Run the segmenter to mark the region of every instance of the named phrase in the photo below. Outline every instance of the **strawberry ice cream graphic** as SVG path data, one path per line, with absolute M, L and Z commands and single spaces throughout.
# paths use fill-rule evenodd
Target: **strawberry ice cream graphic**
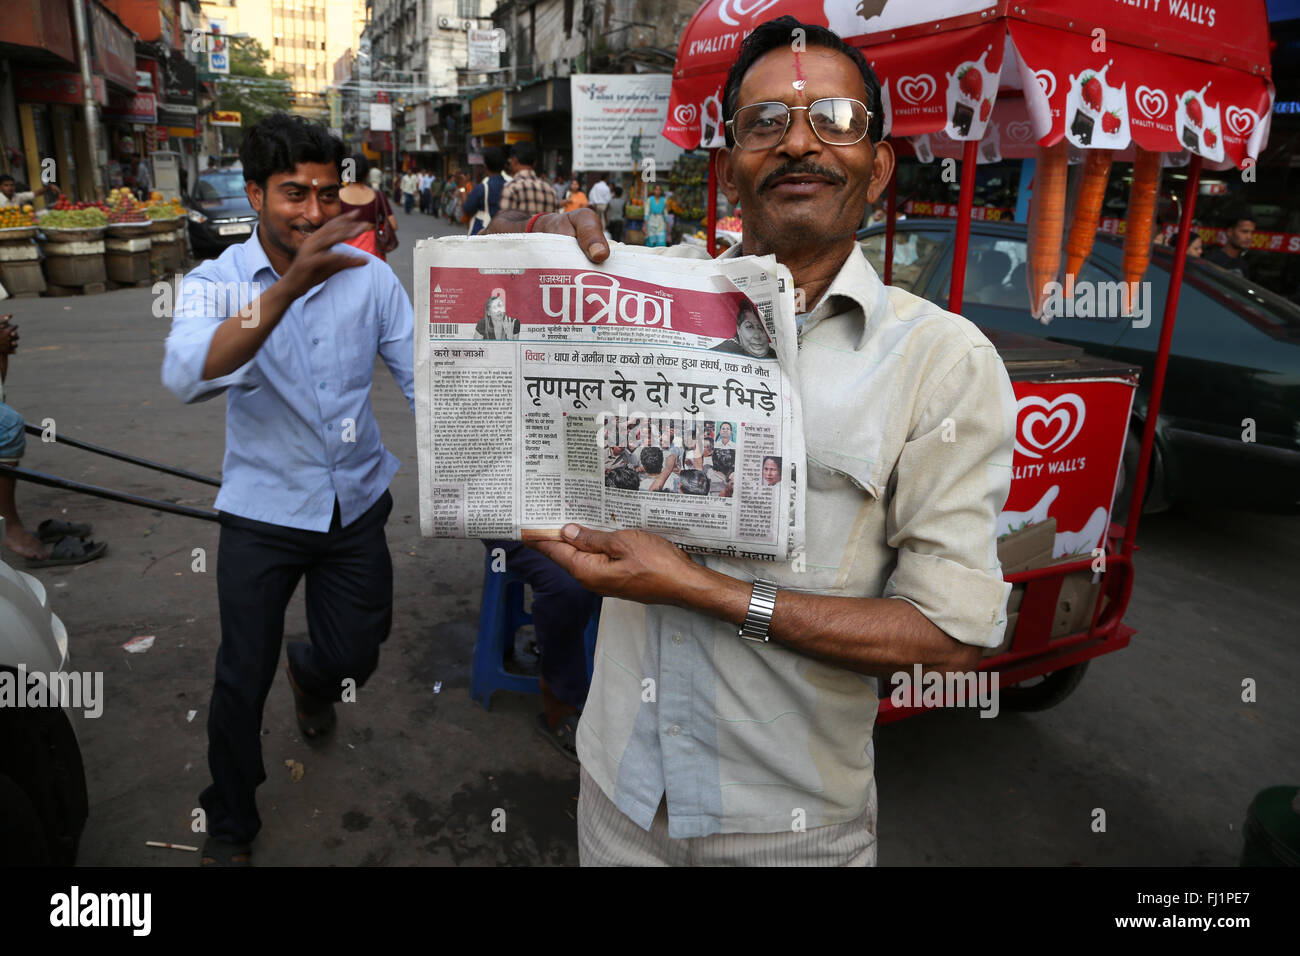
M 1094 112 L 1101 112 L 1103 88 L 1100 79 L 1095 75 L 1088 75 L 1081 84 L 1081 95 L 1086 105 Z
M 977 61 L 964 63 L 948 76 L 947 109 L 949 120 L 946 130 L 953 139 L 961 140 L 980 139 L 993 108 L 997 87 L 996 71 L 990 71 L 985 63 L 993 47 L 987 47 Z
M 1190 151 L 1201 155 L 1204 159 L 1216 162 L 1222 160 L 1224 156 L 1222 139 L 1219 132 L 1222 127 L 1219 107 L 1211 105 L 1206 95 L 1213 83 L 1208 83 L 1198 91 L 1186 90 L 1175 99 L 1177 104 L 1175 127 L 1179 132 L 1181 143 Z
M 1076 147 L 1123 149 L 1129 145 L 1130 135 L 1125 110 L 1127 102 L 1126 84 L 1110 85 L 1107 80 L 1107 73 L 1115 61 L 1111 60 L 1099 69 L 1089 68 L 1069 77 L 1064 116 L 1072 118 L 1066 130 L 1067 140 Z

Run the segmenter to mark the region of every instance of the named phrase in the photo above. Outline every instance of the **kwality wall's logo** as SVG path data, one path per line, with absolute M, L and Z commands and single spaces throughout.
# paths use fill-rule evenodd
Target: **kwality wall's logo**
M 734 27 L 740 25 L 740 18 L 753 19 L 776 4 L 779 0 L 723 0 L 718 9 L 718 17 L 722 22 Z
M 1259 117 L 1254 111 L 1247 108 L 1238 107 L 1234 105 L 1226 108 L 1224 116 L 1228 128 L 1235 134 L 1242 137 L 1247 136 L 1254 128 L 1259 121 Z
M 1061 452 L 1077 437 L 1084 424 L 1086 408 L 1082 397 L 1075 393 L 1064 393 L 1050 401 L 1038 395 L 1027 395 L 1017 402 L 1017 428 L 1015 440 L 1015 451 L 1028 457 L 1038 459 Z
M 695 123 L 698 113 L 696 105 L 692 103 L 683 103 L 676 106 L 673 112 L 673 120 L 684 127 L 690 127 Z
M 1045 69 L 1041 69 L 1033 73 L 1045 97 L 1050 100 L 1056 90 L 1056 79 L 1054 74 L 1049 70 Z
M 914 106 L 918 106 L 932 99 L 938 88 L 935 78 L 929 74 L 920 74 L 912 76 L 899 76 L 895 87 L 900 99 Z
M 1139 110 L 1151 120 L 1158 120 L 1165 115 L 1168 109 L 1169 101 L 1167 94 L 1162 90 L 1141 85 L 1136 88 L 1134 95 L 1135 102 Z

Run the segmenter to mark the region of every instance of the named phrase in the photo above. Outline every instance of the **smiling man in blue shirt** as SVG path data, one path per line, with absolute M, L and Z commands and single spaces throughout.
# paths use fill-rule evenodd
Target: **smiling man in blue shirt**
M 278 112 L 246 131 L 240 152 L 249 200 L 260 217 L 255 235 L 186 275 L 177 299 L 163 367 L 163 383 L 187 404 L 227 392 L 226 450 L 217 509 L 222 513 L 217 579 L 222 632 L 208 722 L 211 784 L 200 797 L 208 822 L 203 864 L 247 865 L 260 822 L 253 793 L 265 778 L 260 739 L 263 707 L 278 665 L 286 605 L 304 574 L 310 643 L 291 643 L 287 668 L 301 731 L 308 738 L 326 735 L 334 725 L 333 705 L 347 688 L 360 687 L 378 665 L 378 648 L 390 632 L 393 570 L 383 527 L 393 504 L 387 488 L 400 463 L 382 444 L 369 399 L 376 356 L 382 357 L 413 408 L 413 313 L 409 298 L 390 268 L 372 256 L 343 244 L 369 225 L 339 216 L 343 145 L 319 125 Z

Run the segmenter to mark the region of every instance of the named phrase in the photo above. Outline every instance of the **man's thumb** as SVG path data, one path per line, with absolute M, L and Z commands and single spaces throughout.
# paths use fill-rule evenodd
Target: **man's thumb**
M 598 553 L 607 552 L 605 543 L 609 533 L 586 528 L 572 522 L 563 527 L 561 533 L 564 540 L 580 551 Z

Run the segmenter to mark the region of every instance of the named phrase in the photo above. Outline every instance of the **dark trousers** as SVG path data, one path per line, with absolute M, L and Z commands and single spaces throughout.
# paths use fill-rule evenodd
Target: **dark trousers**
M 292 642 L 287 651 L 296 682 L 304 692 L 324 700 L 339 701 L 346 677 L 361 687 L 377 666 L 379 647 L 389 635 L 392 612 L 392 567 L 384 526 L 393 504 L 388 492 L 349 526 L 342 528 L 337 503 L 328 532 L 305 531 L 222 514 L 217 573 L 222 636 L 216 662 L 216 678 L 208 716 L 209 766 L 213 782 L 200 796 L 209 835 L 234 843 L 250 842 L 261 828 L 254 793 L 265 778 L 260 734 L 264 704 L 277 673 L 287 605 L 302 577 L 306 576 L 306 606 L 310 643 Z
M 546 556 L 520 542 L 501 540 L 484 540 L 484 546 L 491 550 L 500 547 L 506 552 L 506 565 L 508 569 L 523 576 L 533 590 L 532 616 L 539 650 L 541 676 L 557 698 L 565 704 L 580 709 L 584 706 L 589 685 L 587 672 L 584 631 L 597 597 L 586 590 L 567 572 Z

